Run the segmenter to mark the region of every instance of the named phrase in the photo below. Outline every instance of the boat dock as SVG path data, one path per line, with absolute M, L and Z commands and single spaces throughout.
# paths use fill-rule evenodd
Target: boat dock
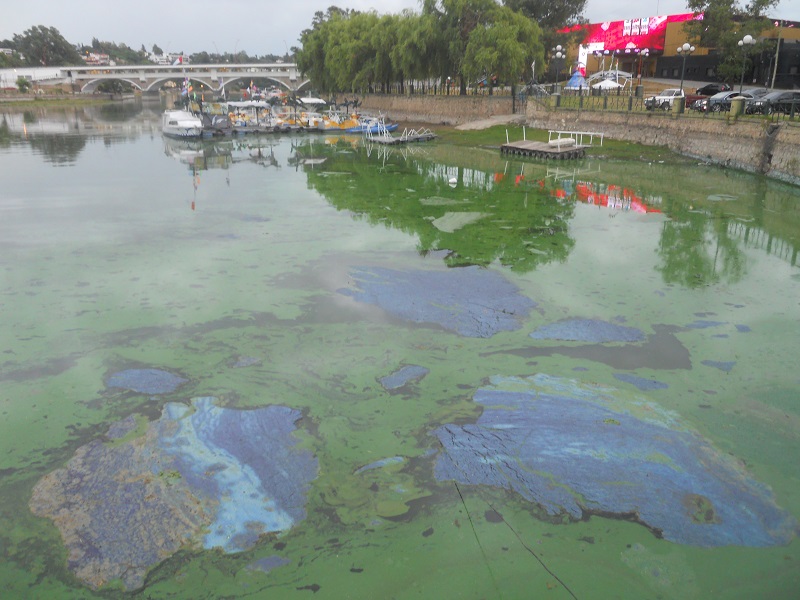
M 508 132 L 506 132 L 507 142 L 500 147 L 502 154 L 509 154 L 528 157 L 560 160 L 581 158 L 585 156 L 585 149 L 592 146 L 597 139 L 602 146 L 603 134 L 591 132 L 575 132 L 550 130 L 548 135 L 549 139 L 547 142 L 524 140 L 513 142 L 508 141 Z M 523 128 L 523 138 L 525 136 Z
M 417 130 L 413 129 L 405 129 L 402 134 L 398 136 L 393 136 L 390 132 L 384 131 L 375 134 L 369 133 L 365 136 L 369 142 L 373 142 L 385 145 L 393 145 L 417 142 L 429 141 L 435 139 L 436 135 L 428 129 Z

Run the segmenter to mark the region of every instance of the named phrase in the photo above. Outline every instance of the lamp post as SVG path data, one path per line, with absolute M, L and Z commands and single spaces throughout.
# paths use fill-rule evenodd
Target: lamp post
M 642 73 L 642 67 L 643 59 L 649 56 L 649 48 L 645 48 L 640 51 L 639 56 L 639 61 L 638 72 L 637 76 L 638 84 L 641 85 Z
M 447 78 L 447 88 L 446 95 L 450 96 L 450 90 L 451 78 L 449 75 Z
M 687 56 L 695 51 L 695 47 L 687 42 L 677 48 L 678 55 L 682 55 L 683 59 L 681 73 L 681 80 L 680 87 L 681 93 L 683 90 L 683 86 L 686 60 Z
M 561 60 L 565 58 L 566 54 L 565 49 L 560 45 L 558 45 L 551 49 L 552 55 L 556 68 L 556 84 L 558 81 L 560 70 L 560 64 Z
M 592 52 L 595 57 L 600 68 L 600 72 L 605 72 L 605 57 L 610 54 L 610 50 L 595 50 Z M 602 65 L 600 60 L 602 56 Z
M 746 65 L 747 59 L 748 50 L 748 46 L 752 46 L 756 44 L 756 41 L 751 35 L 747 34 L 742 39 L 738 41 L 738 46 L 743 49 L 742 56 L 742 71 L 740 81 L 740 88 L 739 93 L 741 94 L 743 90 L 743 85 L 744 73 Z

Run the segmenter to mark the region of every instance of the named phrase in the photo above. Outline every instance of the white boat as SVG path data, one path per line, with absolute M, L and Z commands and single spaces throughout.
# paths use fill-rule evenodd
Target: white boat
M 192 138 L 201 137 L 203 133 L 203 125 L 202 121 L 199 117 L 188 111 L 184 110 L 175 109 L 173 110 L 165 110 L 162 116 L 162 133 L 167 136 L 179 138 Z

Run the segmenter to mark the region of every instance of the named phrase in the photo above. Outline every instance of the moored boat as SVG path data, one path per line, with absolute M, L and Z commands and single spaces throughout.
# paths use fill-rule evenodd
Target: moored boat
M 390 123 L 386 123 L 383 117 L 377 117 L 361 116 L 358 120 L 358 124 L 352 127 L 345 129 L 345 131 L 349 133 L 378 134 L 384 134 L 392 132 L 398 128 L 399 124 L 394 122 Z
M 201 137 L 203 133 L 203 124 L 201 119 L 190 111 L 177 109 L 165 110 L 162 116 L 162 133 L 167 136 L 179 138 L 194 138 Z

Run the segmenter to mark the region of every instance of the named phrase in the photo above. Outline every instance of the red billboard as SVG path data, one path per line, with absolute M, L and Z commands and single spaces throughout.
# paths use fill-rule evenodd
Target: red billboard
M 647 48 L 651 52 L 663 52 L 665 44 L 665 36 L 668 23 L 672 23 L 703 19 L 703 14 L 686 13 L 681 15 L 658 16 L 631 19 L 575 26 L 563 29 L 558 33 L 566 33 L 584 30 L 586 34 L 580 45 L 586 46 L 589 52 L 601 50 L 607 50 L 611 52 L 618 50 L 633 52 Z

